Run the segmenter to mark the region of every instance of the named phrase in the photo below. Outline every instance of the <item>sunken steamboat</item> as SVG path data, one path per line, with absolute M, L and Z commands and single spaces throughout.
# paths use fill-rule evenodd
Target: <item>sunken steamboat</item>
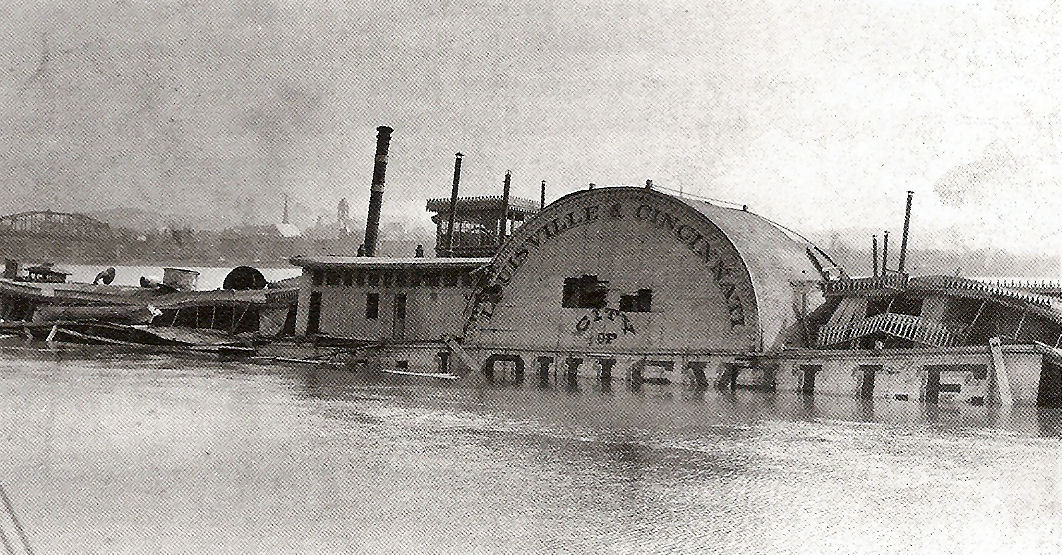
M 451 196 L 426 202 L 436 225 L 436 257 L 384 258 L 373 255 L 391 129 L 379 127 L 364 257 L 297 256 L 290 261 L 302 268 L 294 333 L 302 337 L 323 336 L 361 342 L 351 364 L 392 372 L 455 378 L 474 375 L 497 382 L 579 385 L 587 380 L 700 388 L 759 389 L 808 395 L 829 394 L 900 402 L 1058 406 L 1062 400 L 1062 290 L 1057 282 L 981 280 L 951 275 L 910 275 L 905 267 L 913 193 L 909 193 L 898 260 L 889 261 L 887 235 L 880 251 L 874 237 L 872 276 L 851 276 L 823 250 L 801 235 L 742 206 L 705 200 L 653 186 L 586 188 L 546 203 L 544 181 L 539 202 L 509 196 L 511 175 L 506 174 L 500 197 L 459 197 L 462 154 L 456 156 Z
M 365 236 L 356 256 L 300 255 L 289 258 L 301 275 L 273 289 L 263 283 L 233 291 L 165 294 L 115 290 L 102 299 L 90 289 L 66 294 L 97 310 L 169 301 L 169 313 L 153 315 L 149 330 L 196 328 L 227 336 L 262 358 L 296 363 L 341 364 L 349 369 L 454 381 L 483 379 L 502 384 L 528 382 L 577 388 L 590 381 L 653 387 L 756 389 L 803 395 L 839 395 L 894 402 L 1013 406 L 1062 404 L 1062 290 L 1056 282 L 995 281 L 950 275 L 911 275 L 906 260 L 913 193 L 909 193 L 898 260 L 889 260 L 887 234 L 880 250 L 874 237 L 871 276 L 854 276 L 806 237 L 741 205 L 703 199 L 654 185 L 582 188 L 547 203 L 545 181 L 537 201 L 510 195 L 511 175 L 506 172 L 500 196 L 460 197 L 462 154 L 456 156 L 450 197 L 426 201 L 437 231 L 434 254 L 418 250 L 408 258 L 377 255 L 391 128 L 380 126 L 377 135 Z M 27 298 L 26 284 L 4 279 L 3 291 L 9 307 Z M 234 324 L 235 311 L 254 309 L 254 329 Z M 63 326 L 36 326 L 45 333 Z

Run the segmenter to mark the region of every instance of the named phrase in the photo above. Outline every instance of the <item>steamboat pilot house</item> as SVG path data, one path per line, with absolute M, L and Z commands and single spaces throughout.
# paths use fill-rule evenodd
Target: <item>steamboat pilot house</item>
M 457 198 L 453 242 L 448 241 L 449 199 L 428 200 L 427 206 L 438 226 L 439 233 L 436 258 L 425 258 L 422 247 L 411 257 L 360 256 L 356 257 L 329 256 L 293 257 L 291 263 L 302 268 L 296 326 L 297 334 L 322 343 L 386 347 L 377 351 L 385 359 L 383 363 L 398 370 L 446 371 L 450 352 L 440 338 L 459 336 L 475 281 L 510 231 L 539 210 L 533 201 L 516 197 L 494 197 Z

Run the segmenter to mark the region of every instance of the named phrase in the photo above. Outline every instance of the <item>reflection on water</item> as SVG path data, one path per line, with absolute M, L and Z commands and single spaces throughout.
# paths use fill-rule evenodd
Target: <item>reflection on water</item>
M 424 383 L 403 378 L 363 376 L 332 369 L 306 369 L 88 351 L 44 353 L 0 350 L 0 479 L 12 495 L 38 552 L 611 552 L 715 552 L 1057 551 L 1062 540 L 1058 411 L 929 406 L 906 402 L 744 391 L 730 392 L 644 385 L 528 381 L 519 386 Z

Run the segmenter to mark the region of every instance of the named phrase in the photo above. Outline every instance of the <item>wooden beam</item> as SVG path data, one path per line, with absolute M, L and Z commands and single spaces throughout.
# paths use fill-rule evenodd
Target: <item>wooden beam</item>
M 964 326 L 960 332 L 960 335 L 963 341 L 967 341 L 969 334 L 978 320 L 987 302 L 986 300 L 982 300 L 981 304 L 976 312 L 974 317 L 968 324 Z
M 1022 312 L 1021 317 L 1017 326 L 1014 333 L 1014 338 L 1016 341 L 1019 334 L 1026 317 L 1027 313 L 1024 309 Z

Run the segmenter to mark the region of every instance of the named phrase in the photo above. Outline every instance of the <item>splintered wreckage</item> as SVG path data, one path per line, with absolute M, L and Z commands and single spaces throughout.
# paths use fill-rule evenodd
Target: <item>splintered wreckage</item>
M 223 288 L 211 291 L 196 291 L 198 273 L 192 270 L 165 267 L 162 280 L 140 277 L 140 286 L 112 285 L 116 271 L 112 267 L 99 273 L 94 283 L 66 282 L 70 274 L 47 263 L 22 269 L 17 261 L 8 260 L 0 284 L 0 333 L 35 340 L 134 347 L 145 346 L 165 350 L 243 354 L 254 354 L 256 344 L 291 335 L 294 329 L 294 313 L 297 302 L 297 289 L 291 279 L 269 284 L 257 269 L 245 266 L 235 268 L 227 276 Z

